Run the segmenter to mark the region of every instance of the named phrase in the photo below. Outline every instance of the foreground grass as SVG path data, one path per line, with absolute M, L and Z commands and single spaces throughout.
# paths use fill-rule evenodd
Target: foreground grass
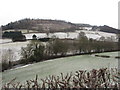
M 6 89 L 12 88 L 21 90 L 21 88 L 26 88 L 28 90 L 31 88 L 33 89 L 36 88 L 37 90 L 41 88 L 47 88 L 52 89 L 59 88 L 63 89 L 64 88 L 119 88 L 118 77 L 118 72 L 116 68 L 113 69 L 113 68 L 110 70 L 106 68 L 103 68 L 99 69 L 94 69 L 90 71 L 82 70 L 77 71 L 74 73 L 68 73 L 64 75 L 62 72 L 59 76 L 51 75 L 50 75 L 44 79 L 40 79 L 37 74 L 35 78 L 36 79 L 26 80 L 27 81 L 23 84 L 19 83 L 21 82 L 16 82 L 15 79 L 17 78 L 15 78 L 9 82 L 3 85 L 3 88 Z
M 17 81 L 22 82 L 20 83 L 24 83 L 27 80 L 34 78 L 34 77 L 36 74 L 40 76 L 42 78 L 44 78 L 49 75 L 59 75 L 62 71 L 65 74 L 69 72 L 73 72 L 73 73 L 77 70 L 81 69 L 82 70 L 88 70 L 88 71 L 93 69 L 97 69 L 105 67 L 110 68 L 114 68 L 118 66 L 118 60 L 114 58 L 105 58 L 97 57 L 89 55 L 82 55 L 80 56 L 76 56 L 63 58 L 53 59 L 55 60 L 50 60 L 42 62 L 36 63 L 29 65 L 25 65 L 27 66 L 20 67 L 10 70 L 6 70 L 6 71 L 2 73 L 3 77 L 3 83 L 6 83 L 12 79 L 16 77 Z

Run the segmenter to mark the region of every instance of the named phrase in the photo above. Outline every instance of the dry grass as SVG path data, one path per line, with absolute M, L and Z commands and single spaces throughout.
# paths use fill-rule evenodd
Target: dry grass
M 118 72 L 116 68 L 109 70 L 107 68 L 103 68 L 98 70 L 94 69 L 88 72 L 84 70 L 81 70 L 77 71 L 73 74 L 72 72 L 65 75 L 62 73 L 58 76 L 50 75 L 44 79 L 39 79 L 37 74 L 34 80 L 27 80 L 25 84 L 21 84 L 20 82 L 15 82 L 16 78 L 15 78 L 9 82 L 4 85 L 3 86 L 4 89 L 8 88 L 6 89 L 12 88 L 21 90 L 21 88 L 27 88 L 27 90 L 29 90 L 31 88 L 36 88 L 36 90 L 42 88 L 47 88 L 51 89 L 60 88 L 64 89 L 67 88 L 119 88 L 118 77 Z

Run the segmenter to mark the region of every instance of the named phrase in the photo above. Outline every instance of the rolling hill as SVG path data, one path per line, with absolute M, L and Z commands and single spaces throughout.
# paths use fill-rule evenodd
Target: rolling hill
M 52 32 L 67 31 L 72 31 L 79 28 L 78 27 L 76 24 L 75 24 L 68 22 L 60 20 L 56 20 L 44 19 L 23 19 L 21 20 L 9 23 L 6 25 L 2 26 L 2 30 L 15 29 L 15 30 L 22 29 L 33 30 L 41 32 L 48 32 L 46 31 Z
M 82 24 L 75 23 L 67 22 L 63 20 L 59 20 L 43 19 L 30 19 L 27 18 L 13 22 L 8 23 L 7 25 L 3 25 L 1 26 L 3 31 L 12 29 L 17 30 L 21 29 L 32 30 L 39 32 L 52 32 L 50 33 L 55 32 L 74 32 L 76 30 L 81 30 L 81 26 L 83 30 L 84 29 L 86 28 L 84 27 L 89 27 L 93 28 L 90 30 L 94 31 L 98 30 L 104 32 L 110 33 L 114 33 L 116 34 L 120 33 L 120 30 L 116 29 L 106 25 L 102 26 L 93 26 L 89 24 L 84 24 L 80 23 Z

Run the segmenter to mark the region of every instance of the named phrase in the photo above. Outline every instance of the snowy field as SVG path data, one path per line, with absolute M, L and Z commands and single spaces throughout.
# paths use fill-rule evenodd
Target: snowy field
M 102 37 L 105 37 L 105 39 L 110 38 L 112 38 L 113 41 L 116 41 L 116 34 L 102 32 L 98 31 L 94 31 L 80 30 L 81 31 L 76 30 L 76 32 L 66 32 L 68 33 L 63 32 L 51 33 L 49 33 L 48 37 L 46 33 L 38 33 L 24 34 L 25 35 L 27 39 L 32 39 L 32 36 L 35 34 L 37 37 L 38 38 L 50 37 L 55 36 L 58 38 L 63 39 L 65 38 L 74 39 L 78 38 L 80 32 L 84 32 L 87 37 L 90 38 L 98 40 Z
M 101 38 L 99 37 L 105 37 L 105 39 L 110 38 L 112 38 L 114 42 L 115 40 L 116 42 L 116 36 L 117 38 L 116 34 L 103 32 L 99 31 L 92 31 L 83 30 L 79 31 L 75 31 L 79 33 L 82 32 L 84 32 L 88 38 L 92 38 L 98 40 Z
M 34 35 L 38 36 L 36 37 L 39 38 L 50 37 L 50 38 L 54 36 L 56 36 L 56 37 L 61 39 L 68 38 L 74 39 L 78 37 L 79 33 L 75 32 L 63 33 L 65 32 L 59 32 L 55 33 L 49 33 L 48 37 L 46 33 L 34 33 L 28 34 L 24 34 L 26 37 L 26 39 L 32 39 L 32 36 Z
M 1 46 L 0 50 L 0 54 L 4 54 L 7 55 L 8 54 L 8 50 L 12 50 L 13 55 L 12 53 L 13 57 L 13 61 L 19 60 L 21 57 L 21 49 L 22 47 L 26 47 L 29 42 L 30 41 L 25 41 L 27 42 L 14 42 L 10 43 L 0 44 L 0 48 Z M 2 57 L 0 60 L 1 62 Z M 6 53 L 5 54 L 5 52 L 6 52 Z
M 4 43 L 8 43 L 13 41 L 10 39 L 0 39 L 0 44 Z
M 99 38 L 102 37 L 102 36 L 106 38 L 107 39 L 108 37 L 111 38 L 111 36 L 114 42 L 116 39 L 116 34 L 106 33 L 98 31 L 90 31 L 84 30 L 78 31 L 78 30 L 75 32 L 71 32 L 63 33 L 65 32 L 50 33 L 49 33 L 48 37 L 46 33 L 37 33 L 24 34 L 26 37 L 26 39 L 32 39 L 32 36 L 35 34 L 37 37 L 38 38 L 50 37 L 55 36 L 61 39 L 67 38 L 74 39 L 78 38 L 80 32 L 85 32 L 85 34 L 88 38 L 92 38 L 97 40 L 101 39 Z M 1 46 L 0 50 L 0 54 L 3 52 L 4 55 L 4 51 L 10 50 L 9 49 L 13 51 L 14 55 L 14 57 L 13 61 L 18 60 L 20 59 L 21 55 L 21 49 L 22 47 L 26 47 L 26 46 L 29 42 L 30 41 L 22 42 L 12 42 L 12 40 L 10 39 L 0 39 L 0 48 Z

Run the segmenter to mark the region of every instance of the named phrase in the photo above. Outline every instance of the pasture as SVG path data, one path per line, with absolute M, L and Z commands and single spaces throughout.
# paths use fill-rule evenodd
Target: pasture
M 16 77 L 17 81 L 19 81 L 23 83 L 24 82 L 27 80 L 33 79 L 34 78 L 36 74 L 40 77 L 38 78 L 45 78 L 46 76 L 53 75 L 59 75 L 61 72 L 65 74 L 67 73 L 74 72 L 78 70 L 88 70 L 88 71 L 93 69 L 108 68 L 108 69 L 113 68 L 117 68 L 118 66 L 118 59 L 112 58 L 108 58 L 96 57 L 93 55 L 78 55 L 80 56 L 75 56 L 62 58 L 54 59 L 50 60 L 37 63 L 31 64 L 25 66 L 14 68 L 16 69 L 6 70 L 6 71 L 2 73 L 3 77 L 3 83 L 7 82 L 11 80 Z M 116 56 L 118 52 L 113 53 L 109 53 L 110 56 L 111 54 Z

